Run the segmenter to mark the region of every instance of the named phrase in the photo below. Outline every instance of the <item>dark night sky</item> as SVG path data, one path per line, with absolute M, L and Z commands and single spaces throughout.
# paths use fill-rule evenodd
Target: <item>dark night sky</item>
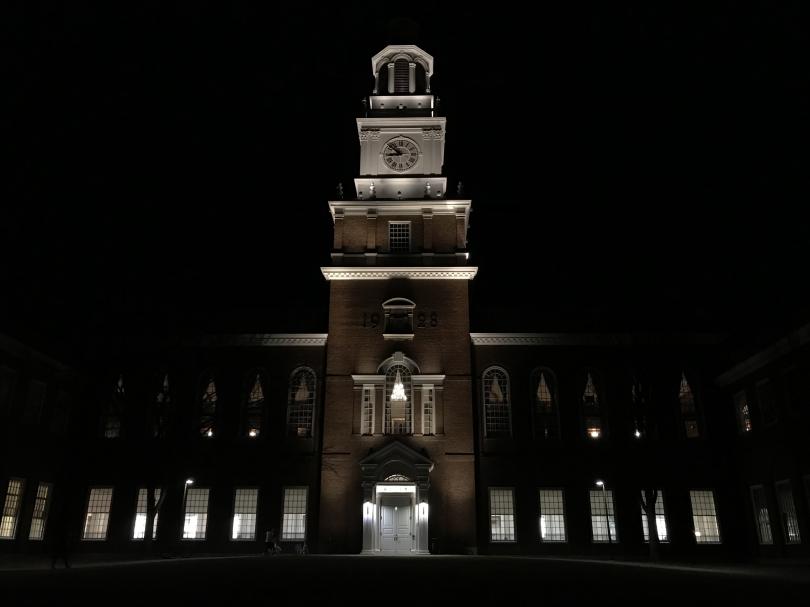
M 4 285 L 0 293 L 2 330 L 58 353 L 95 344 L 111 335 L 235 331 L 327 331 L 328 288 L 318 268 L 329 261 L 331 222 L 326 204 L 341 179 L 349 190 L 359 162 L 354 118 L 372 86 L 369 57 L 415 27 L 399 19 L 398 3 L 369 2 L 323 8 L 301 4 L 291 9 L 181 5 L 49 8 L 23 2 L 0 20 L 7 45 L 3 131 L 13 162 L 6 163 L 2 231 Z M 615 5 L 586 12 L 541 10 L 536 16 L 513 9 L 497 14 L 476 9 L 421 11 L 415 41 L 436 58 L 433 85 L 449 120 L 445 170 L 453 187 L 460 177 L 473 201 L 470 236 L 471 261 L 481 268 L 471 287 L 473 330 L 698 330 L 782 329 L 808 317 L 807 265 L 810 224 L 806 211 L 810 97 L 807 10 L 795 2 L 740 8 L 731 3 L 699 8 Z

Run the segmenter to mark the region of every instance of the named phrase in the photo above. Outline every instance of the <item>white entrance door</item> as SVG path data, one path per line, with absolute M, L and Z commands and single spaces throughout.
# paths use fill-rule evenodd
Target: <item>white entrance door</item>
M 394 555 L 401 554 L 405 555 L 410 554 L 413 546 L 412 515 L 412 508 L 410 496 L 387 496 L 382 499 L 380 512 L 381 554 Z

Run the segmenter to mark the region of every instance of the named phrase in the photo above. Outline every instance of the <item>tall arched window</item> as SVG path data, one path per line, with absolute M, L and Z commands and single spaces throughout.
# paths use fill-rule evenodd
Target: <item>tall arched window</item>
M 121 433 L 122 416 L 124 408 L 125 398 L 125 392 L 123 375 L 119 375 L 118 379 L 114 385 L 113 389 L 105 408 L 103 424 L 103 436 L 106 438 L 119 438 Z
M 388 434 L 411 434 L 413 430 L 413 401 L 411 371 L 405 364 L 397 363 L 391 365 L 386 372 L 385 397 L 384 432 Z
M 585 383 L 581 399 L 584 423 L 586 436 L 592 439 L 598 439 L 603 435 L 602 408 L 601 396 L 598 389 L 598 380 L 594 381 L 594 373 L 591 371 L 586 371 Z
M 681 416 L 684 426 L 684 431 L 687 438 L 699 438 L 701 434 L 698 412 L 696 406 L 694 394 L 684 372 L 682 372 L 678 395 Z
M 165 373 L 161 385 L 156 396 L 152 424 L 152 433 L 154 438 L 165 438 L 168 429 L 171 407 L 171 399 L 169 381 L 169 375 Z
M 541 368 L 534 371 L 532 375 L 532 394 L 534 405 L 535 435 L 537 439 L 559 439 L 559 419 L 556 378 L 553 372 L 546 368 Z
M 251 438 L 257 437 L 261 431 L 262 420 L 265 400 L 260 374 L 258 372 L 251 374 L 245 403 L 244 416 L 244 431 L 247 436 Z
M 289 397 L 287 413 L 287 432 L 289 436 L 304 437 L 311 437 L 313 428 L 316 376 L 313 370 L 307 367 L 302 367 L 295 370 L 291 375 L 289 389 Z
M 200 415 L 198 428 L 201 435 L 210 438 L 214 436 L 215 430 L 215 420 L 218 397 L 216 386 L 213 377 L 208 377 L 203 383 L 202 393 L 200 399 Z
M 509 379 L 506 371 L 499 367 L 491 367 L 483 373 L 483 391 L 485 426 L 485 435 L 490 438 L 511 436 L 511 413 Z

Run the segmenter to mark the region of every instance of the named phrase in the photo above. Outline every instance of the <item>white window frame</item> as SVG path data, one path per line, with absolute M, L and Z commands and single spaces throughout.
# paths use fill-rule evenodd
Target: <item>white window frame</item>
M 114 492 L 114 486 L 92 486 L 88 488 L 88 495 L 85 509 L 85 513 L 81 539 L 83 541 L 106 541 L 108 536 Z M 88 526 L 91 521 L 90 517 L 95 514 L 106 517 L 103 523 L 103 537 L 88 537 Z M 100 506 L 106 506 L 106 510 L 101 510 L 95 509 L 91 511 L 91 507 L 98 507 Z M 93 531 L 92 534 L 96 535 L 98 531 Z
M 28 538 L 31 541 L 43 541 L 51 502 L 53 484 L 45 482 L 38 482 L 37 491 L 35 498 Z
M 436 409 L 435 396 L 436 392 L 433 384 L 422 384 L 422 434 L 425 436 L 435 435 L 436 419 Z M 427 413 L 428 408 L 431 411 Z
M 481 377 L 481 382 L 483 409 L 483 428 L 485 437 L 499 439 L 512 438 L 513 434 L 512 424 L 511 381 L 510 376 L 506 369 L 498 365 L 493 365 L 484 370 Z M 487 381 L 491 387 L 498 378 L 488 379 L 489 374 L 502 373 L 505 385 L 501 391 L 503 399 L 502 403 L 494 402 L 488 395 L 493 391 L 487 389 Z M 505 434 L 501 434 L 500 426 L 504 424 L 500 421 L 505 418 Z M 505 415 L 498 415 L 498 406 L 505 411 Z
M 693 489 L 689 491 L 694 535 L 696 544 L 711 545 L 715 545 L 722 544 L 722 537 L 717 510 L 715 491 L 711 489 Z M 695 508 L 695 497 L 704 498 L 708 494 L 711 498 L 711 513 L 705 513 L 702 509 L 699 514 Z M 716 539 L 715 536 L 704 535 L 700 529 L 704 527 L 698 517 L 709 518 L 713 518 L 713 525 L 717 532 Z
M 411 221 L 388 221 L 388 227 L 389 253 L 410 253 L 412 250 L 412 238 L 413 234 Z M 407 244 L 407 250 L 399 249 L 394 249 L 393 245 L 392 230 L 393 226 L 403 226 L 403 225 L 407 226 L 408 235 Z
M 307 537 L 307 531 L 308 503 L 309 495 L 308 486 L 284 486 L 282 492 L 282 502 L 281 527 L 280 541 L 285 542 L 305 542 Z M 288 493 L 294 491 L 304 491 L 303 508 L 303 513 L 299 512 L 287 512 L 288 505 L 299 505 L 301 500 L 297 500 L 293 504 L 292 499 L 288 502 Z M 287 520 L 291 521 L 291 526 L 297 526 L 294 519 L 286 519 L 287 516 L 303 515 L 302 524 L 303 530 L 300 534 L 296 528 L 291 534 L 284 522 Z
M 207 537 L 208 518 L 210 502 L 210 488 L 204 487 L 191 487 L 186 490 L 185 498 L 183 506 L 183 522 L 181 539 L 184 541 L 205 541 Z M 198 536 L 200 526 L 199 521 L 195 519 L 195 523 L 194 536 L 191 535 L 190 526 L 192 516 L 202 514 L 206 517 L 202 525 L 202 535 Z M 195 507 L 199 507 L 199 503 L 204 503 L 204 511 L 189 511 L 189 505 L 193 503 Z M 191 500 L 191 495 L 198 496 L 201 492 L 205 492 L 205 498 L 203 502 L 197 499 Z
M 256 530 L 258 519 L 258 503 L 259 487 L 236 487 L 234 491 L 230 539 L 233 541 L 255 541 L 256 537 Z M 252 516 L 252 531 L 249 536 L 239 537 L 243 529 L 243 525 L 242 516 Z M 244 498 L 240 501 L 240 497 Z
M 489 539 L 490 543 L 501 544 L 503 543 L 512 544 L 517 542 L 516 531 L 515 500 L 515 491 L 514 487 L 488 487 L 488 493 L 489 515 Z M 493 492 L 508 492 L 509 496 L 511 509 L 509 513 L 493 513 Z M 511 525 L 511 538 L 503 539 L 494 539 L 493 535 L 493 521 L 494 517 L 511 517 L 511 522 L 507 518 L 507 523 L 512 523 L 506 525 L 507 531 L 502 533 L 507 536 L 509 535 L 509 528 Z M 504 528 L 503 520 L 499 518 L 499 527 Z
M 781 530 L 783 539 L 785 545 L 800 545 L 802 542 L 794 494 L 792 488 L 792 482 L 788 479 L 775 482 L 775 490 Z M 780 489 L 786 487 L 787 489 L 785 496 L 781 493 Z M 786 502 L 782 497 L 789 497 L 790 501 Z M 789 521 L 787 517 L 791 517 Z
M 6 486 L 3 503 L 3 509 L 0 518 L 0 539 L 5 540 L 14 540 L 18 529 L 21 507 L 25 489 L 25 479 L 14 477 L 10 477 Z M 16 490 L 13 494 L 11 490 L 16 486 Z
M 612 489 L 603 489 L 589 489 L 589 508 L 591 523 L 591 542 L 595 544 L 615 544 L 619 543 L 618 529 L 616 513 L 615 502 Z M 605 535 L 597 535 L 596 530 L 601 527 L 601 518 L 605 518 Z M 601 508 L 604 512 L 602 513 L 594 511 L 594 506 Z
M 560 488 L 544 487 L 538 490 L 539 517 L 538 519 L 540 543 L 568 543 L 567 523 L 565 508 L 565 494 L 564 489 Z M 544 521 L 544 516 L 560 516 L 562 523 L 561 527 L 562 531 L 562 539 L 550 539 L 544 538 L 543 532 L 546 527 Z M 550 500 L 544 500 L 544 494 L 553 494 L 554 501 L 558 501 L 561 508 L 561 512 L 551 512 L 545 513 L 543 507 L 544 501 L 548 502 Z M 555 499 L 559 496 L 559 500 Z
M 750 492 L 755 528 L 759 545 L 773 545 L 774 541 L 773 536 L 773 527 L 771 517 L 770 509 L 767 498 L 767 492 L 764 485 L 758 484 L 750 487 Z M 756 492 L 760 492 L 761 502 L 756 497 Z M 761 519 L 762 510 L 764 508 L 765 520 Z
M 361 435 L 370 436 L 374 434 L 375 423 L 376 395 L 376 388 L 374 384 L 363 384 L 361 394 L 361 427 L 360 431 Z
M 134 541 L 143 541 L 145 538 L 146 527 L 148 512 L 148 488 L 139 487 L 136 503 L 136 512 L 131 539 Z M 156 512 L 153 524 L 152 539 L 156 539 L 159 513 Z M 156 500 L 160 500 L 161 488 L 154 488 L 154 496 Z M 143 526 L 141 529 L 141 519 L 143 522 Z
M 662 489 L 657 489 L 657 496 L 655 504 L 656 528 L 659 543 L 670 543 L 669 532 L 669 527 L 666 515 L 666 509 L 664 501 L 664 495 Z M 649 524 L 646 512 L 640 501 L 640 505 L 643 539 L 644 543 L 649 543 L 650 539 L 649 528 Z M 641 493 L 641 498 L 646 500 L 646 493 L 642 488 Z M 663 522 L 663 534 L 662 529 L 661 523 Z

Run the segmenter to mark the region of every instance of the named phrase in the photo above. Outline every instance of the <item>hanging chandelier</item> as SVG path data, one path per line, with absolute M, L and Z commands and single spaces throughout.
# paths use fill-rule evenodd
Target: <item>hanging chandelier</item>
M 397 369 L 395 380 L 390 399 L 392 401 L 407 401 L 407 397 L 405 392 L 403 383 L 401 377 L 400 371 Z

